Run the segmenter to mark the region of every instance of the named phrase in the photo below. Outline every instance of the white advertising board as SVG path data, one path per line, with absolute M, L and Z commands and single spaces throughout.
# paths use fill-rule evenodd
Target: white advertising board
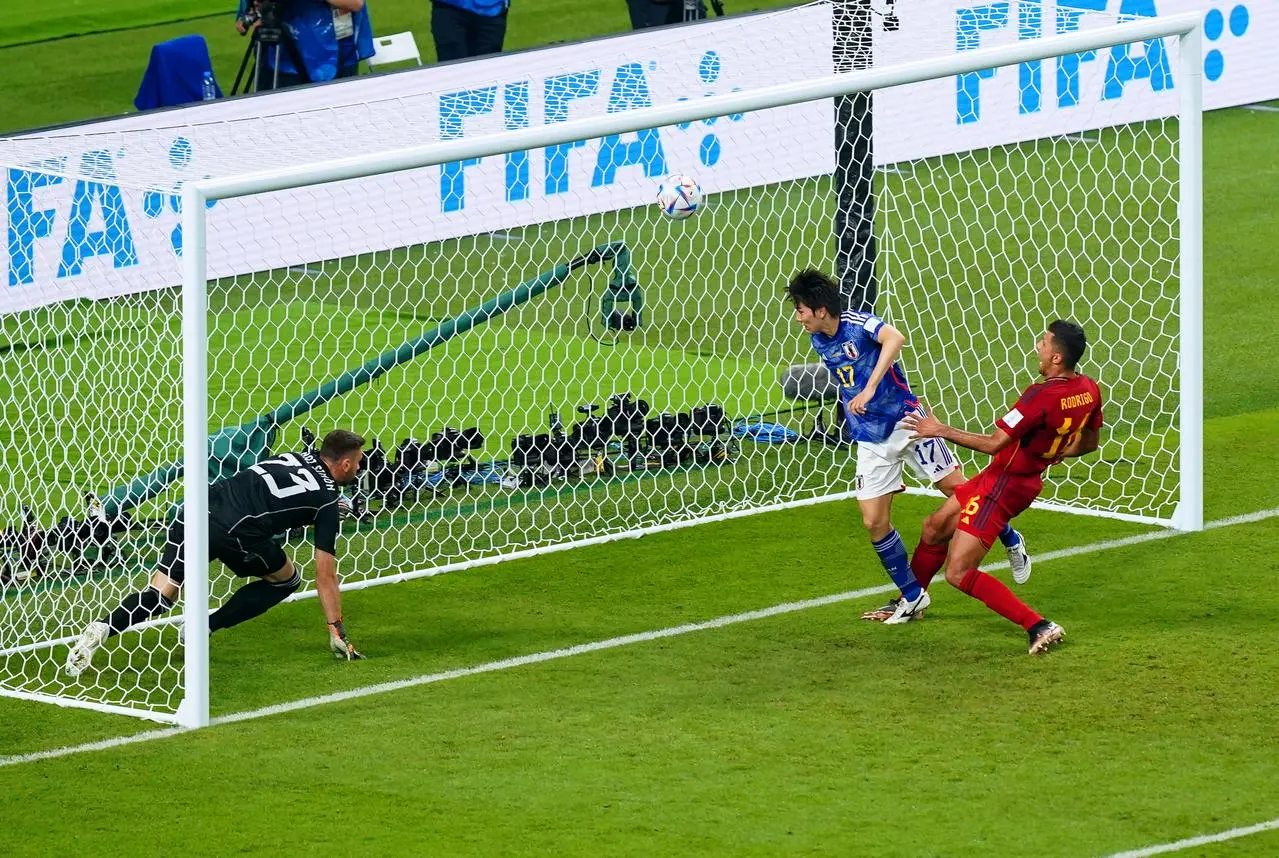
M 180 185 L 200 178 L 513 129 L 830 74 L 831 68 L 830 6 L 816 5 L 765 15 L 720 19 L 690 27 L 634 33 L 613 38 L 95 123 L 0 142 L 6 177 L 0 236 L 0 314 L 77 297 L 107 297 L 180 283 Z M 331 185 L 218 202 L 209 223 L 209 276 L 228 276 L 635 206 L 651 201 L 658 178 L 671 171 L 694 174 L 710 194 L 833 171 L 833 113 L 829 101 L 813 103 Z M 876 161 L 891 163 L 1172 115 L 1178 106 L 1176 44 L 1166 40 L 943 79 L 882 92 L 875 97 Z M 899 4 L 901 29 L 876 34 L 876 65 L 990 46 L 1112 22 L 1119 15 L 1155 15 L 1197 10 L 1204 15 L 1205 106 L 1212 109 L 1279 97 L 1279 3 L 1196 0 L 930 0 Z

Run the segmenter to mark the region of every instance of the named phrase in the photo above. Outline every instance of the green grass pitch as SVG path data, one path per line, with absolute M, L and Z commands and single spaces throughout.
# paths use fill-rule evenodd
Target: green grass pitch
M 1067 628 L 1068 644 L 1042 660 L 1027 659 L 1021 632 L 944 586 L 926 620 L 893 630 L 857 621 L 874 596 L 218 726 L 198 733 L 0 768 L 0 832 L 13 855 L 261 854 L 642 855 L 1104 855 L 1275 818 L 1275 615 L 1279 607 L 1279 517 L 1042 561 L 1020 595 Z M 351 635 L 371 658 L 355 665 L 331 662 L 315 602 L 287 605 L 213 640 L 211 660 L 214 717 L 881 585 L 885 577 L 860 532 L 855 505 L 840 503 L 776 513 L 351 593 L 344 599 Z M 1275 114 L 1232 110 L 1205 116 L 1205 409 L 1207 518 L 1218 520 L 1279 507 L 1279 345 L 1274 341 L 1279 187 Z M 324 414 L 324 420 L 375 412 L 390 419 L 411 407 L 414 427 L 465 420 L 484 408 L 459 396 L 439 367 L 517 351 L 530 329 L 549 332 L 533 357 L 567 356 L 575 373 L 521 392 L 505 424 L 483 426 L 498 441 L 579 399 L 599 399 L 624 379 L 636 390 L 665 386 L 694 402 L 739 393 L 742 409 L 776 408 L 775 365 L 804 355 L 803 342 L 773 353 L 722 344 L 690 351 L 684 342 L 718 342 L 697 307 L 656 285 L 652 303 L 664 334 L 610 349 L 583 337 L 582 312 L 602 274 L 592 274 L 533 306 Z M 230 17 L 0 50 L 6 70 L 4 122 L 14 128 L 74 119 L 122 108 L 150 44 L 188 30 L 207 31 L 223 76 L 243 44 L 223 31 Z M 263 343 L 271 357 L 251 386 L 220 384 L 239 366 L 215 364 L 213 415 L 229 419 L 290 396 L 315 375 L 347 368 L 350 345 L 415 334 L 457 307 L 421 294 L 408 315 L 365 313 L 311 331 L 305 366 L 284 343 Z M 481 494 L 407 507 L 392 527 L 350 535 L 388 565 L 466 555 L 453 503 L 471 503 L 506 533 L 546 524 L 583 495 L 506 501 Z M 663 238 L 652 223 L 598 219 L 535 230 L 525 241 L 440 245 L 387 259 L 447 278 L 462 258 L 530 276 L 584 246 L 620 236 L 633 244 L 641 267 Z M 334 262 L 317 278 L 274 278 L 269 311 L 238 306 L 237 289 L 263 283 L 221 283 L 212 332 L 317 319 L 319 308 L 407 302 L 403 279 L 362 283 L 363 295 L 341 290 L 349 270 Z M 0 699 L 0 758 L 144 732 L 154 727 L 126 718 Z M 1136 525 L 1033 511 L 1021 521 L 1037 556 L 1152 532 Z M 564 32 L 564 4 L 529 2 L 512 8 L 512 34 L 519 45 L 625 28 L 624 4 L 600 6 Z M 41 360 L 73 360 L 78 349 L 107 348 L 143 363 L 127 346 L 154 331 L 141 303 L 133 324 L 42 350 L 4 353 L 5 379 Z M 732 488 L 712 470 L 661 477 L 672 498 L 702 503 Z M 426 4 L 379 0 L 373 11 L 381 31 L 414 28 L 426 45 Z M 1210 858 L 1275 854 L 1279 831 L 1185 851 Z M 774 283 L 805 246 L 825 251 L 815 233 L 750 266 L 750 282 Z M 903 496 L 894 519 L 910 545 L 933 500 Z M 5 439 L 6 456 L 81 430 L 64 424 Z M 788 326 L 783 305 L 762 293 L 758 318 L 732 318 L 725 326 Z M 767 492 L 775 450 L 747 454 L 740 465 Z M 200 10 L 140 2 L 128 6 L 137 24 Z M 75 474 L 58 462 L 23 473 L 52 492 Z M 621 482 L 590 511 L 606 519 L 637 497 Z M 131 437 L 119 448 L 146 461 L 164 439 Z M 848 464 L 814 453 L 814 480 L 844 472 Z M 466 298 L 490 295 L 492 284 L 458 276 Z M 54 9 L 42 10 L 32 32 L 60 33 Z M 121 429 L 104 414 L 91 427 L 97 441 Z M 28 332 L 5 320 L 4 342 L 24 341 Z M 67 308 L 57 324 L 73 330 L 83 321 Z M 795 212 L 793 200 L 753 200 Z M 0 45 L 25 40 L 0 29 Z

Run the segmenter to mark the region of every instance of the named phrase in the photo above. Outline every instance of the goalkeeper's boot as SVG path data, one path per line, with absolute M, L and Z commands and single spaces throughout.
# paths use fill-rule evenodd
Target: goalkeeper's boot
M 1017 584 L 1025 584 L 1031 575 L 1032 567 L 1032 560 L 1027 550 L 1024 537 L 1018 534 L 1019 538 L 1018 542 L 1006 547 L 1007 554 L 1013 581 Z
M 884 620 L 885 625 L 906 623 L 922 617 L 924 610 L 931 604 L 931 598 L 926 590 L 921 590 L 919 596 L 913 600 L 909 600 L 903 597 L 898 602 L 893 615 Z
M 1033 656 L 1045 652 L 1052 647 L 1060 643 L 1064 638 L 1064 630 L 1057 624 L 1047 620 L 1041 620 L 1028 630 L 1029 642 L 1029 654 Z
M 109 636 L 110 628 L 107 623 L 98 621 L 88 624 L 75 645 L 71 649 L 66 660 L 66 672 L 70 677 L 75 678 L 79 676 L 90 666 L 93 655 L 103 644 Z
M 899 595 L 886 604 L 878 608 L 865 612 L 861 615 L 861 619 L 876 622 L 883 622 L 893 615 L 896 611 L 898 604 L 902 601 L 902 597 Z

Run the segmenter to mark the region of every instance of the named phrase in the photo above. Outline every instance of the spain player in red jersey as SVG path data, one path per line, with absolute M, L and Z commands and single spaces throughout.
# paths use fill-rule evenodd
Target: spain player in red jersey
M 1039 370 L 1045 379 L 1028 387 L 990 435 L 973 434 L 941 423 L 930 412 L 908 415 L 900 425 L 913 430 L 917 438 L 935 437 L 993 457 L 988 467 L 958 488 L 942 507 L 925 521 L 922 538 L 912 558 L 912 569 L 925 589 L 944 564 L 946 581 L 1028 631 L 1030 655 L 1042 653 L 1064 638 L 1064 630 L 1023 603 L 1004 584 L 977 568 L 1000 531 L 1010 520 L 1030 506 L 1041 491 L 1043 471 L 1066 458 L 1085 455 L 1098 449 L 1102 419 L 1102 395 L 1096 382 L 1075 369 L 1088 344 L 1083 329 L 1074 322 L 1059 320 L 1052 322 L 1037 343 Z

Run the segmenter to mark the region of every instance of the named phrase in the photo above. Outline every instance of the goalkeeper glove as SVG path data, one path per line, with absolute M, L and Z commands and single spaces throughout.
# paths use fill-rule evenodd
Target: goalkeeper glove
M 349 661 L 360 660 L 364 657 L 354 646 L 347 637 L 342 620 L 338 620 L 330 623 L 330 648 L 336 658 Z

